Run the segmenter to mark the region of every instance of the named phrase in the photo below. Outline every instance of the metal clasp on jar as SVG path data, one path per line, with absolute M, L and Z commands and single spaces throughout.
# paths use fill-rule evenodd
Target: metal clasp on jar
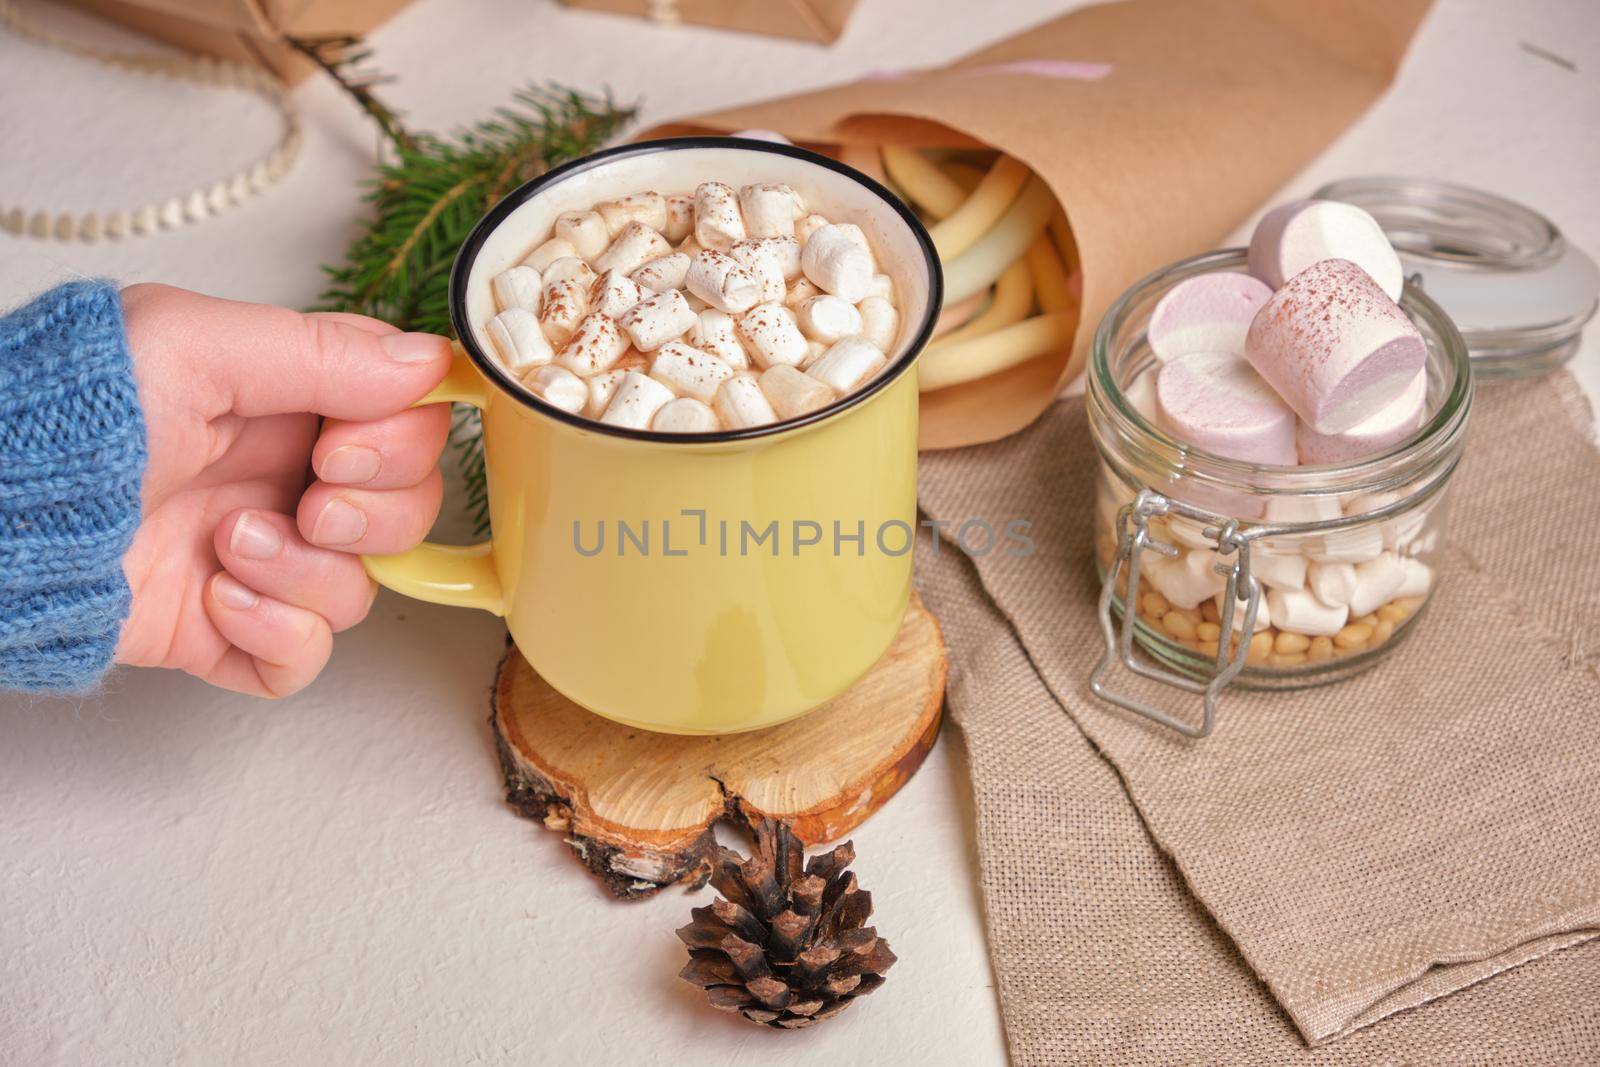
M 1102 699 L 1192 738 L 1204 738 L 1214 730 L 1218 697 L 1244 667 L 1250 646 L 1247 637 L 1238 641 L 1230 657 L 1228 639 L 1236 610 L 1243 609 L 1241 636 L 1253 633 L 1262 593 L 1258 580 L 1250 574 L 1250 537 L 1239 534 L 1236 522 L 1143 488 L 1133 502 L 1119 510 L 1117 522 L 1118 547 L 1103 584 L 1097 608 L 1106 650 L 1090 678 L 1091 690 Z M 1234 558 L 1216 565 L 1216 571 L 1227 579 L 1220 611 L 1220 629 L 1225 638 L 1218 643 L 1214 673 L 1209 680 L 1200 680 L 1140 661 L 1134 651 L 1141 559 L 1146 549 L 1171 559 L 1178 555 L 1177 547 L 1151 538 L 1150 519 L 1168 515 L 1179 515 L 1204 524 L 1204 537 L 1216 539 L 1218 556 Z M 1203 716 L 1198 726 L 1155 706 L 1108 689 L 1103 678 L 1114 661 L 1119 660 L 1131 672 L 1203 697 Z M 1119 632 L 1112 615 L 1118 577 L 1125 566 L 1128 577 Z

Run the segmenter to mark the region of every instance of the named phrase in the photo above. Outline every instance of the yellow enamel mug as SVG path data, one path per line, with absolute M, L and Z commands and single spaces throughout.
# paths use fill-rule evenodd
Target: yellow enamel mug
M 799 716 L 845 691 L 879 659 L 900 627 L 910 588 L 917 435 L 916 359 L 929 338 L 941 302 L 942 280 L 933 245 L 915 216 L 883 186 L 831 159 L 790 146 L 752 140 L 700 137 L 643 142 L 605 151 L 553 170 L 506 197 L 479 223 L 457 256 L 450 284 L 451 312 L 461 346 L 449 378 L 422 402 L 461 401 L 482 409 L 492 541 L 466 547 L 424 544 L 409 552 L 365 559 L 370 576 L 391 589 L 426 601 L 484 609 L 503 616 L 522 655 L 557 691 L 603 717 L 657 732 L 709 734 L 759 729 Z M 556 409 L 527 392 L 492 358 L 483 327 L 494 313 L 489 282 L 550 236 L 556 215 L 641 190 L 688 191 L 711 179 L 735 184 L 782 181 L 796 188 L 812 211 L 862 226 L 895 286 L 901 326 L 888 369 L 865 389 L 805 416 L 747 430 L 685 435 L 612 427 Z

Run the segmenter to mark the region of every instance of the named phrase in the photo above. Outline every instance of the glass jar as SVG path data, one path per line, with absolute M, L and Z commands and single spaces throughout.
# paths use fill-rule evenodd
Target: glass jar
M 1420 621 L 1438 582 L 1437 556 L 1446 525 L 1447 484 L 1461 456 L 1472 391 L 1469 356 L 1458 330 L 1438 305 L 1409 283 L 1398 302 L 1426 340 L 1427 399 L 1423 424 L 1411 437 L 1381 452 L 1347 463 L 1316 466 L 1264 466 L 1217 456 L 1174 440 L 1154 423 L 1154 357 L 1145 330 L 1155 305 L 1172 287 L 1196 274 L 1246 270 L 1245 251 L 1233 249 L 1190 258 L 1148 276 L 1115 301 L 1100 324 L 1092 348 L 1087 400 L 1091 433 L 1098 453 L 1095 554 L 1103 585 L 1100 608 L 1107 652 L 1091 678 L 1095 694 L 1191 736 L 1206 736 L 1214 724 L 1217 696 L 1230 682 L 1253 688 L 1287 689 L 1326 684 L 1367 669 L 1392 652 Z M 1105 680 L 1110 665 L 1119 660 L 1130 670 L 1204 697 L 1204 716 L 1198 725 L 1113 690 Z M 1135 655 L 1135 644 L 1149 654 L 1154 664 Z

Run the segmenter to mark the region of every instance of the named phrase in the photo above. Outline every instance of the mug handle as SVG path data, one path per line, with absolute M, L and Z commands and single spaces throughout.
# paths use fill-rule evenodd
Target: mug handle
M 407 551 L 389 555 L 364 555 L 360 558 L 367 573 L 378 584 L 412 598 L 445 605 L 478 608 L 503 617 L 505 610 L 502 587 L 494 561 L 492 540 L 472 545 L 456 546 L 425 542 Z M 486 382 L 458 342 L 452 344 L 452 366 L 443 381 L 412 406 L 461 401 L 482 410 L 487 399 Z

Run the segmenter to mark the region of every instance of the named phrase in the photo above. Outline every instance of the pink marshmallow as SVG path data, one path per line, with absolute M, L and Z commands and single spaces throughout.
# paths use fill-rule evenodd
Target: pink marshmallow
M 1377 454 L 1405 440 L 1421 425 L 1426 410 L 1427 376 L 1424 370 L 1392 402 L 1372 416 L 1341 434 L 1325 435 L 1317 433 L 1302 421 L 1297 426 L 1297 449 L 1301 463 L 1311 465 L 1349 463 Z
M 1164 362 L 1196 352 L 1228 353 L 1242 355 L 1249 326 L 1258 310 L 1273 295 L 1270 287 L 1250 275 L 1236 272 L 1214 272 L 1189 278 L 1168 291 L 1156 305 L 1147 328 L 1147 338 L 1156 357 Z
M 1310 267 L 1288 280 L 1258 313 L 1246 337 L 1245 358 L 1314 432 L 1325 435 L 1343 433 L 1377 414 L 1407 388 L 1426 363 L 1426 345 L 1418 329 L 1365 271 L 1350 261 L 1329 258 Z
M 1249 271 L 1275 290 L 1311 265 L 1326 259 L 1344 259 L 1352 262 L 1368 273 L 1391 300 L 1399 300 L 1404 280 L 1400 260 L 1377 221 L 1363 209 L 1347 203 L 1325 200 L 1300 200 L 1281 205 L 1263 216 L 1252 237 L 1248 254 Z
M 1295 465 L 1294 414 L 1244 360 L 1227 353 L 1194 353 L 1166 363 L 1158 373 L 1156 391 L 1160 424 L 1179 441 L 1220 456 L 1266 465 Z

